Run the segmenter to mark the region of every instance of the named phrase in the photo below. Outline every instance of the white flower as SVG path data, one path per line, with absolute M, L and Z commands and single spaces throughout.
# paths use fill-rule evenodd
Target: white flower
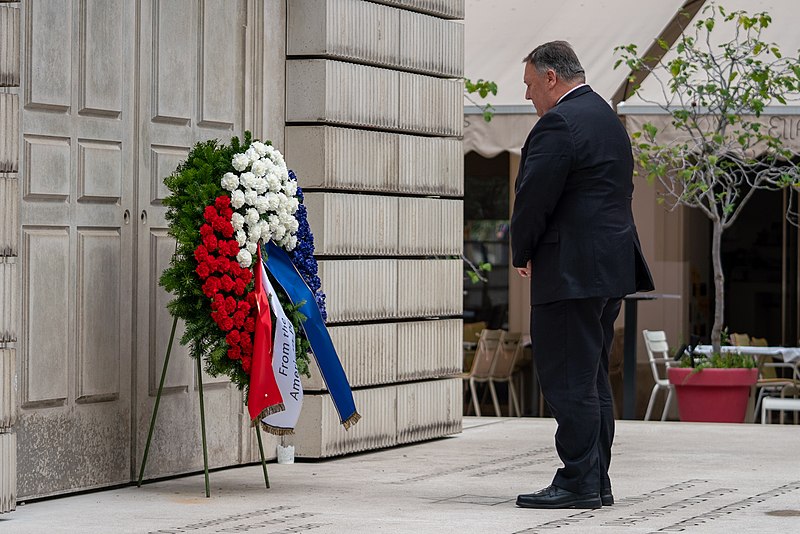
M 268 186 L 266 178 L 258 177 L 252 181 L 252 187 L 258 194 L 262 194 L 266 192 Z
M 237 260 L 242 268 L 249 268 L 252 263 L 252 255 L 247 249 L 241 249 L 237 255 Z
M 244 230 L 238 230 L 235 234 L 235 238 L 239 246 L 242 247 L 244 246 L 247 240 L 247 236 Z
M 259 141 L 254 141 L 251 145 L 252 148 L 262 157 L 266 155 L 267 153 L 267 145 Z
M 281 181 L 276 173 L 270 173 L 265 176 L 267 183 L 268 189 L 273 192 L 280 192 L 282 187 Z
M 272 236 L 270 227 L 267 222 L 262 220 L 257 228 L 260 233 L 261 239 L 266 242 L 270 240 Z
M 288 204 L 289 212 L 292 214 L 296 213 L 299 207 L 299 201 L 297 197 L 292 196 L 288 200 Z
M 244 193 L 244 198 L 247 205 L 252 206 L 254 206 L 258 197 L 258 195 L 255 190 L 249 189 Z
M 279 204 L 279 199 L 277 194 L 269 192 L 264 195 L 266 202 L 268 212 L 269 211 L 274 211 L 278 208 Z
M 268 200 L 263 196 L 258 196 L 255 200 L 254 204 L 257 211 L 261 214 L 265 213 L 268 209 Z
M 291 221 L 287 222 L 286 226 L 288 231 L 292 233 L 296 233 L 297 232 L 299 228 L 299 224 L 296 218 L 293 217 Z
M 248 242 L 246 246 L 246 250 L 252 255 L 255 255 L 257 250 L 257 242 Z
M 249 228 L 253 228 L 258 222 L 260 218 L 258 211 L 254 208 L 248 208 L 246 212 L 245 219 L 246 224 Z
M 296 196 L 297 188 L 297 183 L 293 180 L 289 180 L 284 184 L 283 189 L 287 196 L 292 197 Z
M 243 230 L 245 220 L 243 216 L 237 212 L 233 212 L 231 219 L 231 223 L 235 231 Z
M 297 244 L 297 237 L 294 235 L 290 235 L 288 239 L 288 246 L 285 248 L 288 250 L 293 250 L 296 248 Z
M 239 178 L 240 183 L 245 189 L 252 188 L 252 183 L 256 176 L 251 172 L 243 172 Z
M 225 189 L 229 191 L 233 191 L 238 187 L 239 183 L 239 179 L 237 175 L 229 172 L 224 174 L 221 180 L 221 186 Z
M 242 171 L 246 169 L 250 163 L 249 158 L 244 154 L 239 153 L 234 155 L 232 160 L 232 164 L 234 168 L 238 171 Z
M 252 164 L 252 172 L 257 176 L 264 176 L 268 170 L 268 166 L 265 160 L 258 160 Z
M 245 201 L 245 197 L 243 191 L 237 189 L 237 190 L 233 191 L 231 195 L 231 204 L 234 209 L 239 209 L 244 205 Z
M 259 160 L 261 156 L 259 154 L 252 146 L 246 150 L 245 155 L 248 159 L 251 164 Z

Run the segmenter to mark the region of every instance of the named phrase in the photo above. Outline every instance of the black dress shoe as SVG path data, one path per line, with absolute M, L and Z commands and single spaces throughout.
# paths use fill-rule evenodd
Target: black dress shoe
M 516 505 L 525 508 L 550 509 L 568 509 L 572 508 L 589 509 L 594 509 L 602 507 L 601 499 L 598 493 L 579 494 L 551 485 L 546 488 L 531 494 L 525 494 L 517 496 Z
M 611 488 L 603 488 L 600 493 L 600 498 L 603 506 L 612 506 L 614 503 L 614 498 L 612 493 Z

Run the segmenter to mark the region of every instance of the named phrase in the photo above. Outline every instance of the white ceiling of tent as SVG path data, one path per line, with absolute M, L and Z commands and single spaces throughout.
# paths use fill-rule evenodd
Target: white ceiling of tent
M 685 0 L 561 0 L 556 2 L 547 0 L 465 0 L 465 77 L 474 80 L 481 78 L 495 81 L 498 85 L 498 95 L 490 98 L 494 106 L 532 106 L 524 98 L 523 69 L 522 58 L 539 44 L 554 40 L 566 40 L 572 44 L 586 71 L 587 81 L 597 92 L 609 100 L 629 72 L 622 68 L 613 70 L 615 59 L 613 47 L 634 42 L 642 49 L 647 49 L 683 4 Z

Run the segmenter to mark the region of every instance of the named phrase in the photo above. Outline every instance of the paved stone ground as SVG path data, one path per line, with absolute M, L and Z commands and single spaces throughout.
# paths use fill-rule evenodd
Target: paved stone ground
M 337 533 L 537 533 L 542 532 L 632 534 L 661 532 L 734 533 L 777 533 L 800 532 L 800 426 L 725 425 L 619 421 L 612 474 L 616 505 L 596 510 L 527 510 L 514 507 L 515 495 L 547 486 L 558 463 L 553 447 L 554 422 L 548 419 L 465 418 L 465 432 L 445 439 L 325 461 L 286 465 L 268 464 L 272 489 L 265 490 L 260 465 L 211 472 L 212 497 L 205 499 L 202 474 L 154 483 L 29 503 L 0 518 L 0 533 L 250 533 L 282 534 L 308 532 L 314 534 Z

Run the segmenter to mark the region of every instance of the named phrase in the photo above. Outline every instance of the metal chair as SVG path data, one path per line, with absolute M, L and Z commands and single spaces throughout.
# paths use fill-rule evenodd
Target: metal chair
M 662 331 L 653 331 L 643 330 L 643 335 L 648 358 L 655 384 L 651 393 L 644 420 L 650 420 L 650 418 L 658 391 L 664 389 L 668 392 L 664 408 L 662 414 L 661 421 L 665 421 L 668 413 L 673 396 L 674 389 L 670 384 L 666 375 L 666 369 L 669 368 L 673 361 L 669 355 L 669 347 L 667 342 L 665 333 Z M 664 373 L 662 377 L 659 368 L 662 365 L 664 369 Z
M 477 416 L 481 417 L 480 404 L 476 391 L 476 384 L 489 382 L 495 359 L 501 339 L 503 334 L 503 330 L 494 330 L 484 329 L 480 335 L 470 371 L 461 375 L 462 379 L 465 381 L 469 388 L 474 409 Z M 496 405 L 495 410 L 499 413 Z
M 762 400 L 761 409 L 761 423 L 766 425 L 769 421 L 768 412 L 775 410 L 780 411 L 780 423 L 784 424 L 784 411 L 794 411 L 794 423 L 798 424 L 798 414 L 800 414 L 800 398 L 797 397 L 799 390 L 795 388 L 794 391 L 795 397 L 785 397 L 786 387 L 782 392 L 780 397 L 767 397 Z
M 495 387 L 496 382 L 508 384 L 509 402 L 509 415 L 512 417 L 515 409 L 517 417 L 521 417 L 521 412 L 516 391 L 512 378 L 516 363 L 521 356 L 523 347 L 521 341 L 522 333 L 503 333 L 495 357 L 488 381 L 496 415 L 501 415 Z

